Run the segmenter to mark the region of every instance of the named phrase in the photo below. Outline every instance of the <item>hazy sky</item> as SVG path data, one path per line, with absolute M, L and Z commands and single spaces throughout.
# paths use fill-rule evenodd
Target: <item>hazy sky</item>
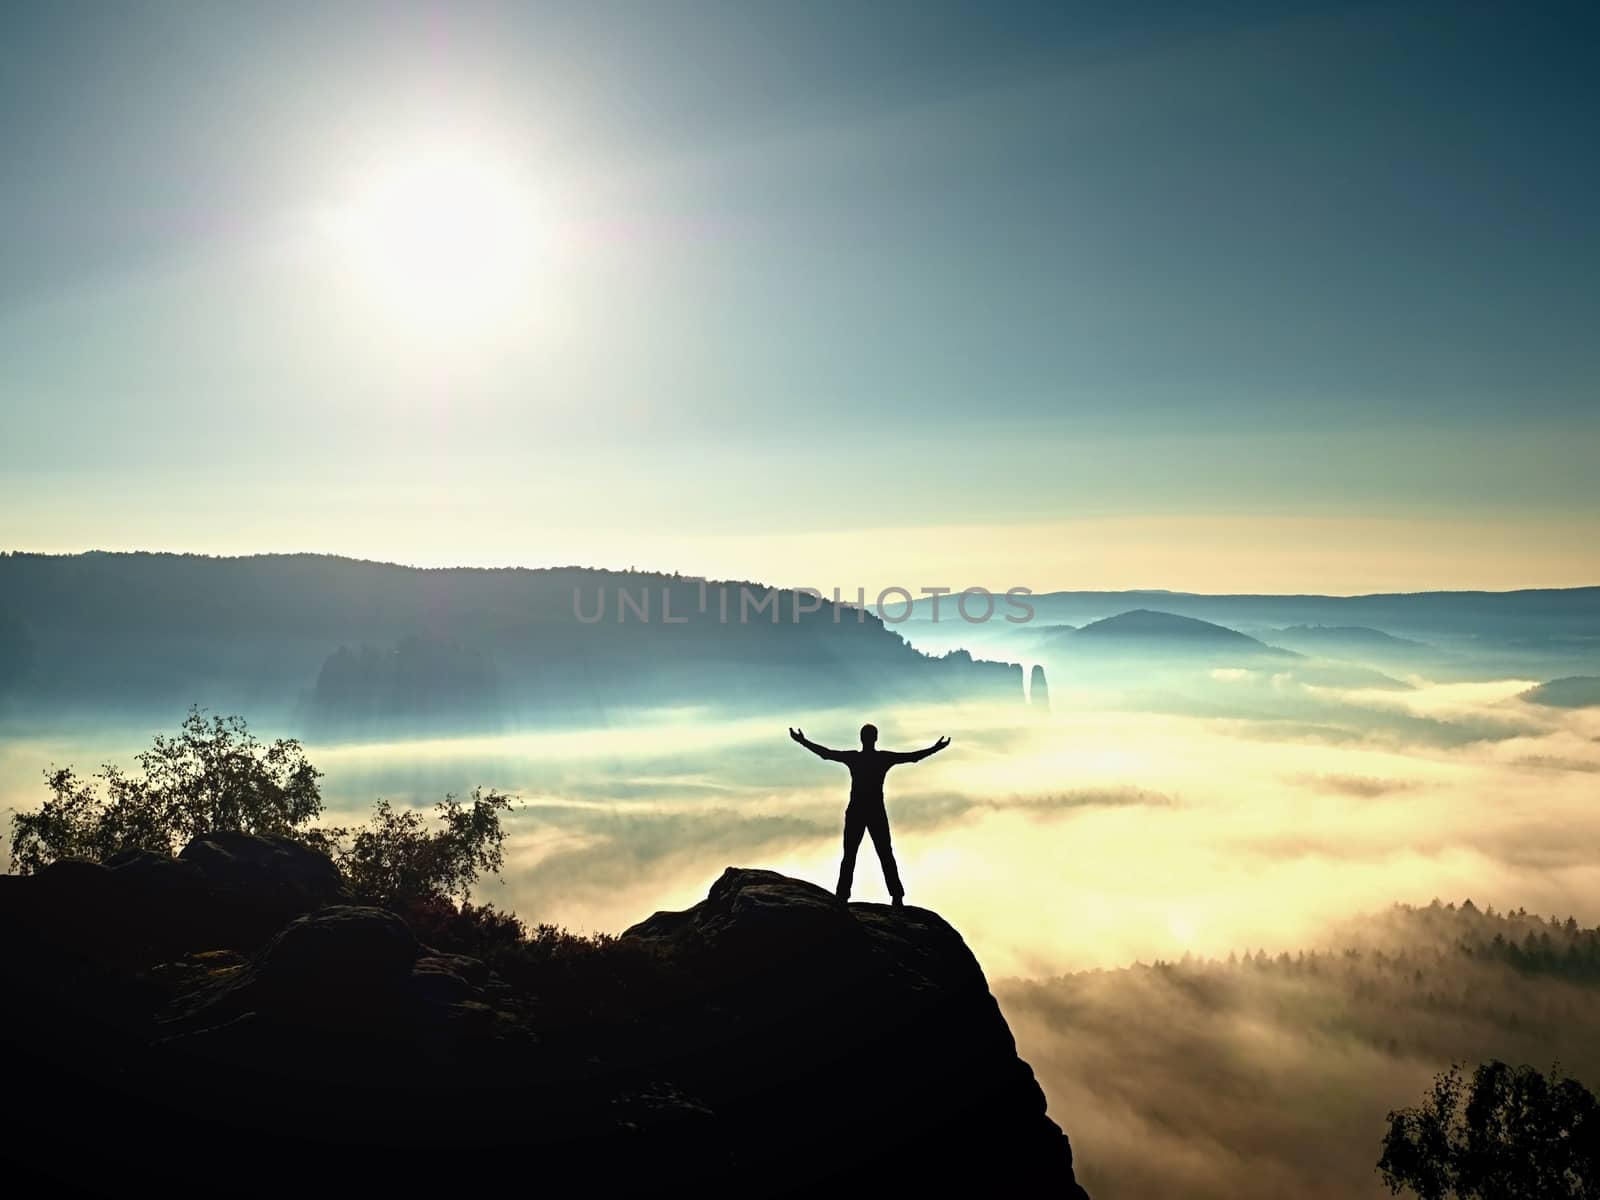
M 1591 142 L 1600 100 L 1600 19 L 1590 3 L 1262 3 L 1213 4 L 303 4 L 8 4 L 0 29 L 0 548 L 40 549 L 322 550 L 415 562 L 636 564 L 817 586 L 1034 586 L 1346 591 L 1599 582 L 1600 172 Z

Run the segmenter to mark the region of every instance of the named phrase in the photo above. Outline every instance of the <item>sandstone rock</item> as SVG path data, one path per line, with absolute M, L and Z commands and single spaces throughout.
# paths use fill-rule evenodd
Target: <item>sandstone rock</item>
M 848 1178 L 861 1188 L 942 1189 L 962 1180 L 980 1180 L 993 1192 L 1054 1183 L 1054 1194 L 1080 1198 L 1067 1138 L 1045 1114 L 1045 1098 L 1016 1047 L 976 960 L 954 929 L 928 909 L 865 904 L 840 905 L 822 888 L 769 871 L 729 868 L 713 885 L 706 900 L 681 913 L 658 913 L 623 936 L 654 942 L 693 966 L 711 1005 L 703 1025 L 678 1031 L 699 1061 L 683 1070 L 681 1081 L 715 1108 L 748 1169 Z M 797 1167 L 795 1132 L 825 1157 Z
M 1081 1200 L 1070 1149 L 961 936 L 933 911 L 838 902 L 823 888 L 770 871 L 728 868 L 693 908 L 655 914 L 609 945 L 539 950 L 514 987 L 477 959 L 425 946 L 394 913 L 341 903 L 326 871 L 298 847 L 230 837 L 203 839 L 175 860 L 139 852 L 105 866 L 66 862 L 30 879 L 0 878 L 0 1051 L 21 1104 L 8 1143 L 29 1148 L 29 1167 L 87 1187 L 116 1187 L 129 1161 L 181 1161 L 194 1178 L 217 1178 L 248 1161 L 252 1189 L 292 1187 L 309 1176 L 327 1190 L 404 1191 L 459 1186 L 463 1173 L 536 1163 L 538 1186 L 561 1195 L 739 1188 L 757 1194 L 1037 1193 Z M 237 934 L 241 918 L 312 904 L 252 947 L 194 946 L 168 960 L 149 960 L 150 946 L 191 942 L 214 910 Z M 142 927 L 138 953 L 111 954 L 106 946 Z
M 324 854 L 290 838 L 217 831 L 192 840 L 178 855 L 178 860 L 192 865 L 212 893 L 220 915 L 231 921 L 230 944 L 255 944 L 295 917 L 333 905 L 348 904 L 351 898 L 336 865 Z

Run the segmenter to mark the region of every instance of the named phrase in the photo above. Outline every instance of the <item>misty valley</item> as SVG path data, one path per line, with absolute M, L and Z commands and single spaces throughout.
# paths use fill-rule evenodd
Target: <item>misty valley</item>
M 306 556 L 225 560 L 157 555 L 3 557 L 1 805 L 18 812 L 39 804 L 45 767 L 125 762 L 190 708 L 244 715 L 263 737 L 297 736 L 322 775 L 328 825 L 358 819 L 377 799 L 418 811 L 481 786 L 510 794 L 504 869 L 477 886 L 474 899 L 574 933 L 617 933 L 651 911 L 689 908 L 726 866 L 763 867 L 826 885 L 834 872 L 845 778 L 790 747 L 785 725 L 841 745 L 868 719 L 895 750 L 950 736 L 953 750 L 891 776 L 888 803 L 908 898 L 953 922 L 976 952 L 1056 1117 L 1072 1132 L 1079 1179 L 1095 1197 L 1383 1195 L 1373 1164 L 1389 1110 L 1414 1102 L 1448 1063 L 1494 1057 L 1562 1066 L 1593 1081 L 1600 867 L 1589 828 L 1600 770 L 1600 613 L 1596 589 L 1348 598 L 1059 593 L 1034 596 L 1035 621 L 1001 628 L 917 616 L 899 627 L 876 618 L 722 625 L 691 600 L 698 583 L 651 577 L 646 586 L 682 590 L 688 622 L 587 625 L 573 618 L 571 587 L 642 584 L 584 571 L 428 571 Z M 858 898 L 883 898 L 875 862 L 857 868 Z

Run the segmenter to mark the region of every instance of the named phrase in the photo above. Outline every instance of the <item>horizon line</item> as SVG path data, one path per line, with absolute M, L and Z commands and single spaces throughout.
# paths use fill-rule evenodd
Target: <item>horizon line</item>
M 82 550 L 54 551 L 0 548 L 0 558 L 152 557 L 237 561 L 276 558 L 310 558 L 412 571 L 519 571 L 536 572 L 581 571 L 716 583 L 758 584 L 784 591 L 796 591 L 800 588 L 753 579 L 717 578 L 676 571 L 570 563 L 535 565 L 525 563 L 428 565 L 395 560 L 361 558 L 343 554 L 311 550 L 289 551 L 258 551 L 242 554 L 165 550 L 109 550 L 90 547 Z M 1425 595 L 1511 595 L 1535 592 L 1574 592 L 1600 590 L 1600 582 L 1586 584 L 1505 588 L 1422 588 L 1411 590 L 1367 592 L 1323 592 L 1301 591 L 1277 592 L 1208 592 L 1156 587 L 1140 587 L 1031 590 L 1027 593 L 1034 598 L 1062 595 L 1164 595 L 1176 597 L 1265 597 L 1282 598 L 1311 597 L 1351 599 Z M 934 597 L 924 593 L 913 598 L 913 604 L 929 604 Z M 1004 595 L 1008 588 L 988 588 L 995 595 Z M 940 599 L 959 594 L 953 591 L 941 594 Z

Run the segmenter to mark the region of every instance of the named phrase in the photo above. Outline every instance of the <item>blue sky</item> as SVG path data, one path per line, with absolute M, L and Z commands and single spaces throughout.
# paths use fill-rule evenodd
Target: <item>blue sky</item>
M 324 550 L 417 562 L 633 563 L 795 583 L 1302 590 L 1591 583 L 1597 581 L 1598 167 L 1592 149 L 1598 20 L 1586 4 L 916 4 L 346 5 L 10 5 L 0 17 L 0 422 L 0 545 L 36 549 Z M 489 295 L 444 292 L 415 247 L 369 236 L 358 260 L 327 239 L 324 219 L 374 179 L 460 146 L 515 182 L 520 254 Z

